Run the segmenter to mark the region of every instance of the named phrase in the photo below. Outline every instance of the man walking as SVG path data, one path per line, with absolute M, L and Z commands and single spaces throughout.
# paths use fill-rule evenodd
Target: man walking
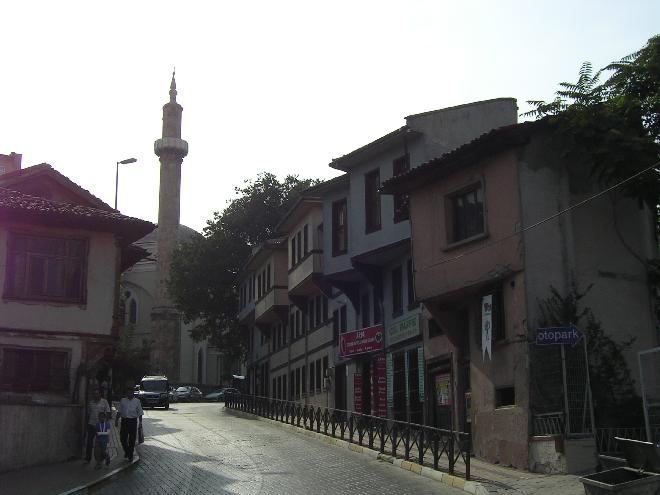
M 120 400 L 118 415 L 115 421 L 115 426 L 118 425 L 121 417 L 120 439 L 124 452 L 125 458 L 132 462 L 138 425 L 138 422 L 141 427 L 143 411 L 139 399 L 135 398 L 133 388 L 129 387 L 126 391 L 126 396 Z
M 94 388 L 92 392 L 92 399 L 88 405 L 88 419 L 86 431 L 86 448 L 85 463 L 89 463 L 91 460 L 94 441 L 96 434 L 96 426 L 98 422 L 99 413 L 104 412 L 109 419 L 111 416 L 111 409 L 106 399 L 102 398 L 98 388 Z

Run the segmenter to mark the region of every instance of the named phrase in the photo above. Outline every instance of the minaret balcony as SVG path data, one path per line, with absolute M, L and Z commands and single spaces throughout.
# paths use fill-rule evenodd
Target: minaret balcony
M 164 138 L 157 139 L 154 143 L 154 152 L 157 156 L 161 156 L 162 153 L 174 153 L 178 154 L 182 157 L 185 157 L 188 153 L 188 145 L 187 141 L 179 138 L 173 137 L 162 137 Z

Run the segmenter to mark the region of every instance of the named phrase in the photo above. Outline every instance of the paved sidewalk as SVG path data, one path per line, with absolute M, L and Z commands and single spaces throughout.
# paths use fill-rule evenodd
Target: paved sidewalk
M 471 481 L 481 486 L 477 493 L 528 495 L 584 495 L 584 488 L 577 475 L 544 475 L 488 463 L 472 457 L 470 461 Z M 245 415 L 285 427 L 305 433 L 313 433 L 307 430 L 266 418 L 256 416 L 227 408 L 229 412 L 239 416 Z M 456 464 L 456 474 L 464 477 L 465 467 L 461 461 Z M 446 458 L 441 458 L 440 467 L 442 471 L 446 472 L 448 467 Z M 431 458 L 425 458 L 425 465 L 432 465 Z M 386 442 L 386 454 L 391 448 L 391 443 Z M 354 435 L 354 440 L 357 444 L 357 435 Z M 365 446 L 362 450 L 372 452 L 368 450 Z M 380 455 L 384 458 L 390 458 L 386 455 Z M 321 441 L 327 437 L 320 437 Z M 399 452 L 403 451 L 400 447 Z
M 119 431 L 113 427 L 108 449 L 111 456 L 111 464 L 106 467 L 104 463 L 101 469 L 95 471 L 94 467 L 96 462 L 93 458 L 89 464 L 84 464 L 82 460 L 77 460 L 31 467 L 0 474 L 0 494 L 5 495 L 54 495 L 68 493 L 73 490 L 101 482 L 131 466 L 124 456 L 119 440 Z M 139 456 L 137 452 L 133 460 L 133 466 L 139 461 Z

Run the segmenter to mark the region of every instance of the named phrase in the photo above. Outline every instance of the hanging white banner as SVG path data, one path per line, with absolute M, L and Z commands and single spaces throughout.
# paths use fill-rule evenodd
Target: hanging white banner
M 487 295 L 482 298 L 482 357 L 485 361 L 485 354 L 488 353 L 490 359 L 492 359 L 491 345 L 492 339 L 492 295 Z

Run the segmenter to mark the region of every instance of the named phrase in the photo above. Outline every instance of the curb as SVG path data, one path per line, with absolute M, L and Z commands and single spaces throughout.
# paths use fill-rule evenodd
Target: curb
M 135 452 L 133 461 L 129 463 L 116 468 L 106 473 L 99 478 L 88 483 L 60 493 L 56 495 L 87 495 L 92 487 L 96 487 L 109 481 L 130 468 L 134 468 L 140 461 L 140 456 Z
M 315 438 L 332 446 L 349 450 L 369 457 L 375 460 L 383 461 L 410 472 L 464 491 L 473 495 L 489 495 L 494 493 L 480 482 L 466 480 L 457 476 L 446 473 L 412 462 L 390 456 L 364 446 L 353 443 L 300 427 L 237 410 L 224 407 L 226 411 L 235 416 L 265 421 L 291 430 L 296 433 Z

